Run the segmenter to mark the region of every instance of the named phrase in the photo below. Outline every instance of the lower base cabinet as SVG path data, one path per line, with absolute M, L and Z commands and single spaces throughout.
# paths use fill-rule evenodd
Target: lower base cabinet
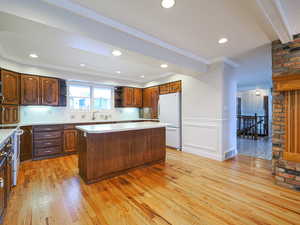
M 20 146 L 21 150 L 20 155 L 21 161 L 33 159 L 36 160 L 57 157 L 70 154 L 78 153 L 78 131 L 75 127 L 78 125 L 88 125 L 86 124 L 60 124 L 58 125 L 44 125 L 24 126 L 20 128 L 25 132 L 21 135 Z M 141 122 L 146 122 L 142 120 L 133 120 L 131 121 L 105 122 L 101 122 L 89 123 L 89 125 L 113 123 Z
M 76 129 L 72 129 L 70 130 L 64 130 L 64 152 L 76 152 L 77 150 L 77 131 Z
M 9 143 L 5 145 L 1 150 L 0 148 L 0 198 L 0 224 L 2 224 L 3 218 L 5 214 L 5 211 L 8 205 L 8 201 L 9 199 L 12 186 L 12 175 L 11 158 L 12 154 L 11 153 L 11 144 L 9 141 Z
M 32 159 L 32 139 L 33 135 L 32 130 L 32 126 L 26 126 L 21 128 L 23 130 L 23 134 L 20 137 L 20 160 L 23 161 Z

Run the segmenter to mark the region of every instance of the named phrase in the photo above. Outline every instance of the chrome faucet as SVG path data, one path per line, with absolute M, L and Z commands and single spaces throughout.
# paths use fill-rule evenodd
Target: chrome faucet
M 92 120 L 96 120 L 96 113 L 98 113 L 98 111 L 93 111 L 92 114 Z

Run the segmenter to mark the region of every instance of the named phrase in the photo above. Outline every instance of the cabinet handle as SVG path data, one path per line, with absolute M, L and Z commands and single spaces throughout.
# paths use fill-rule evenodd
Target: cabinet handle
M 4 178 L 0 178 L 0 188 L 3 188 L 4 186 Z

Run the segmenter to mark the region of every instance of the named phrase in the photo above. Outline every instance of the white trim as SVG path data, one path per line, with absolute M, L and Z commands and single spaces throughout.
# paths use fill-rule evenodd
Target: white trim
M 200 146 L 192 144 L 187 144 L 183 145 L 183 149 L 182 147 L 183 152 L 185 152 L 197 155 L 203 157 L 213 159 L 213 160 L 222 161 L 221 157 L 219 156 L 217 152 L 215 153 L 210 153 L 206 151 L 207 152 L 203 151 L 199 152 L 200 151 L 195 151 L 192 149 L 197 149 L 197 150 L 201 149 L 205 149 L 207 147 L 201 146 Z
M 208 124 L 202 123 L 191 123 L 183 122 L 183 126 L 195 127 L 210 128 L 215 128 L 215 129 L 219 126 L 215 125 Z
M 234 61 L 230 59 L 227 57 L 219 57 L 212 59 L 210 62 L 210 64 L 218 63 L 219 62 L 223 62 L 233 67 L 234 68 L 238 68 L 240 65 Z
M 261 10 L 266 18 L 281 41 L 282 43 L 286 43 L 292 41 L 293 41 L 293 35 L 289 26 L 287 18 L 283 9 L 280 0 L 256 0 Z

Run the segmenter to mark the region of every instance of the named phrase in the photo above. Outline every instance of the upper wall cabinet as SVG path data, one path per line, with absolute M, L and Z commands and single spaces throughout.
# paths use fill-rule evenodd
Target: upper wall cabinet
M 154 86 L 152 87 L 151 87 L 143 89 L 143 107 L 150 108 L 151 108 L 151 118 L 153 119 L 157 119 L 158 117 L 158 106 L 159 90 L 159 86 Z
M 59 101 L 59 84 L 58 79 L 54 78 L 42 77 L 40 77 L 40 84 L 41 100 L 41 104 L 44 105 L 57 106 Z
M 0 124 L 15 124 L 19 122 L 19 106 L 15 105 L 1 105 L 0 108 Z
M 40 103 L 39 96 L 40 96 L 39 89 L 39 76 L 23 75 L 21 75 L 21 104 L 24 105 L 37 105 Z
M 115 106 L 118 107 L 142 107 L 142 90 L 141 88 L 125 87 L 119 87 L 115 88 Z
M 10 71 L 5 70 L 1 70 L 1 74 L 2 90 L 2 104 L 5 104 L 18 105 L 20 100 L 19 86 L 20 80 L 19 82 L 20 77 L 21 76 L 17 73 Z
M 166 83 L 168 84 L 163 84 L 159 86 L 159 91 L 160 95 L 172 93 L 181 92 L 181 81 L 175 81 L 177 82 Z

